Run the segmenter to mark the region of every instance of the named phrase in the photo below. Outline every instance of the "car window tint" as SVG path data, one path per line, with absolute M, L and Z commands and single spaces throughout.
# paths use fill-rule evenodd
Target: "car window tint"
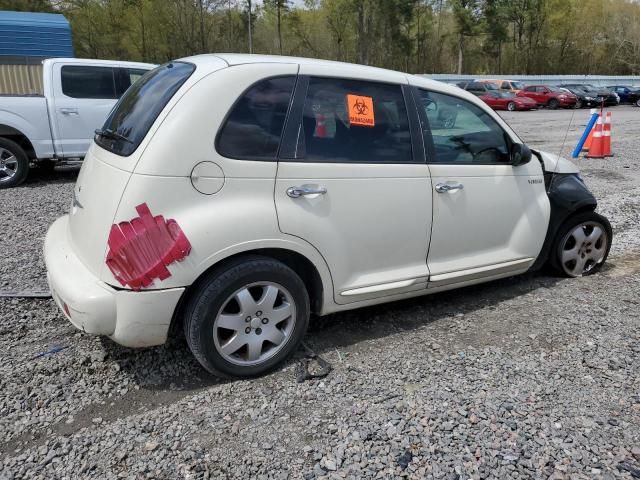
M 507 82 L 503 82 L 501 86 L 502 89 L 506 89 L 509 90 L 511 88 L 509 83 Z
M 63 94 L 69 97 L 76 98 L 99 99 L 115 99 L 117 98 L 114 74 L 114 69 L 109 67 L 80 66 L 64 65 L 61 70 L 61 82 Z
M 409 123 L 401 86 L 354 80 L 330 78 L 311 78 L 304 105 L 303 118 L 303 135 L 299 136 L 298 152 L 302 152 L 307 161 L 325 162 L 398 163 L 409 163 L 413 161 Z
M 182 62 L 173 62 L 156 68 L 148 72 L 137 82 L 130 87 L 116 105 L 105 122 L 103 130 L 114 132 L 119 136 L 96 135 L 96 142 L 104 148 L 118 155 L 125 156 L 132 154 L 142 141 L 158 116 L 173 96 L 194 71 L 196 66 Z
M 217 146 L 219 153 L 227 157 L 241 159 L 274 160 L 277 155 L 284 124 L 296 79 L 295 75 L 265 79 L 257 83 L 247 90 L 235 104 L 219 134 Z
M 493 163 L 503 164 L 510 163 L 509 146 L 506 134 L 493 118 L 481 108 L 461 98 L 438 93 L 420 90 L 422 102 L 430 127 L 430 132 L 436 151 L 436 157 L 433 161 L 440 163 L 478 163 L 482 164 Z M 425 136 L 429 135 L 429 131 L 425 131 Z M 426 143 L 430 140 L 425 138 Z

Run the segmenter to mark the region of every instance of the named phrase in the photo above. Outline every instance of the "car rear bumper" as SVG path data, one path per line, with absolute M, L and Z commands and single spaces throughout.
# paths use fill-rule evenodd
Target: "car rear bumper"
M 63 216 L 51 225 L 45 239 L 44 256 L 47 269 L 47 277 L 52 295 L 56 303 L 70 322 L 77 328 L 90 334 L 107 336 L 119 344 L 130 347 L 145 347 L 163 344 L 166 340 L 173 313 L 185 288 L 148 291 L 136 291 L 115 289 L 95 277 L 84 265 L 74 253 L 68 236 L 68 216 Z

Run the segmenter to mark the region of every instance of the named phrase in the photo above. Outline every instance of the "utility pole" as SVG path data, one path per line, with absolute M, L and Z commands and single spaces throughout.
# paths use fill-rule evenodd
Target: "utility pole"
M 248 33 L 249 49 L 249 53 L 252 54 L 252 5 L 252 1 L 248 0 Z

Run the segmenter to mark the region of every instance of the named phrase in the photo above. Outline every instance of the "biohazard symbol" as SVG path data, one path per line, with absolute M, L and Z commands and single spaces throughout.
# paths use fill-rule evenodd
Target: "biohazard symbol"
M 362 98 L 357 98 L 357 99 L 353 107 L 359 116 L 360 115 L 364 116 L 368 113 L 368 108 L 366 104 Z
M 355 125 L 371 127 L 375 126 L 373 102 L 372 97 L 349 94 L 347 94 L 347 101 L 349 116 L 349 122 L 351 125 Z

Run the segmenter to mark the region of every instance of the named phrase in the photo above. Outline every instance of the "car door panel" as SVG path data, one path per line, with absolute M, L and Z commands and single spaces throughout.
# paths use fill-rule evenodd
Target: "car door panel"
M 428 263 L 431 275 L 435 278 L 439 275 L 494 266 L 498 269 L 501 264 L 525 259 L 524 269 L 531 265 L 539 253 L 545 238 L 549 215 L 549 205 L 544 186 L 541 165 L 535 161 L 519 167 L 508 165 L 466 165 L 434 164 L 430 165 L 433 186 L 444 183 L 462 185 L 463 189 L 440 194 L 434 189 L 433 199 L 434 219 Z M 491 273 L 490 267 L 485 273 Z
M 429 163 L 433 192 L 433 215 L 431 241 L 428 256 L 430 287 L 434 287 L 526 270 L 534 261 L 542 247 L 548 225 L 550 206 L 545 190 L 541 164 L 534 160 L 522 166 L 510 165 L 510 138 L 490 113 L 466 100 L 450 95 L 417 90 L 425 108 L 419 112 L 423 122 L 429 126 L 425 131 L 425 143 L 434 147 Z M 454 110 L 456 122 L 445 125 L 434 121 L 440 112 Z
M 345 124 L 342 106 L 347 100 L 333 91 L 314 86 L 312 77 L 304 110 L 305 119 L 293 129 L 302 141 L 297 153 L 304 152 L 304 158 L 280 158 L 275 187 L 275 201 L 280 229 L 284 233 L 300 237 L 315 247 L 324 258 L 330 269 L 334 286 L 334 301 L 340 305 L 373 298 L 425 289 L 429 274 L 426 259 L 431 229 L 431 184 L 429 171 L 422 152 L 415 149 L 405 162 L 392 156 L 379 161 L 366 156 L 370 145 L 389 135 L 388 131 L 368 130 L 350 121 Z M 375 128 L 398 123 L 398 112 L 386 120 L 380 115 L 390 109 L 376 94 L 371 94 L 375 116 Z M 301 65 L 301 73 L 318 74 L 317 86 L 327 81 L 327 69 L 316 70 L 310 66 Z M 309 191 L 323 192 L 294 196 L 289 193 L 292 187 Z M 331 76 L 343 74 L 348 80 L 349 72 L 332 69 Z M 344 93 L 361 95 L 360 90 L 345 89 Z M 377 110 L 380 104 L 385 104 L 385 109 Z M 400 91 L 400 84 L 391 86 Z M 409 100 L 408 108 L 415 108 Z M 348 81 L 338 78 L 335 82 Z M 361 143 L 351 144 L 354 139 Z
M 64 63 L 56 63 L 53 67 L 53 78 L 58 80 L 53 82 L 53 90 L 54 94 L 53 111 L 49 113 L 55 117 L 53 123 L 55 131 L 56 150 L 62 150 L 66 158 L 77 157 L 84 157 L 92 141 L 95 129 L 100 128 L 116 102 L 115 93 L 115 84 L 113 84 L 113 91 L 109 98 L 84 98 L 82 92 L 70 97 L 69 91 L 64 91 L 62 83 L 62 68 L 81 69 L 98 69 L 110 72 L 113 78 L 113 68 L 109 66 L 92 65 L 88 66 L 65 65 Z M 96 91 L 106 89 L 106 85 L 94 85 L 88 81 L 82 89 L 88 91 L 95 87 Z

